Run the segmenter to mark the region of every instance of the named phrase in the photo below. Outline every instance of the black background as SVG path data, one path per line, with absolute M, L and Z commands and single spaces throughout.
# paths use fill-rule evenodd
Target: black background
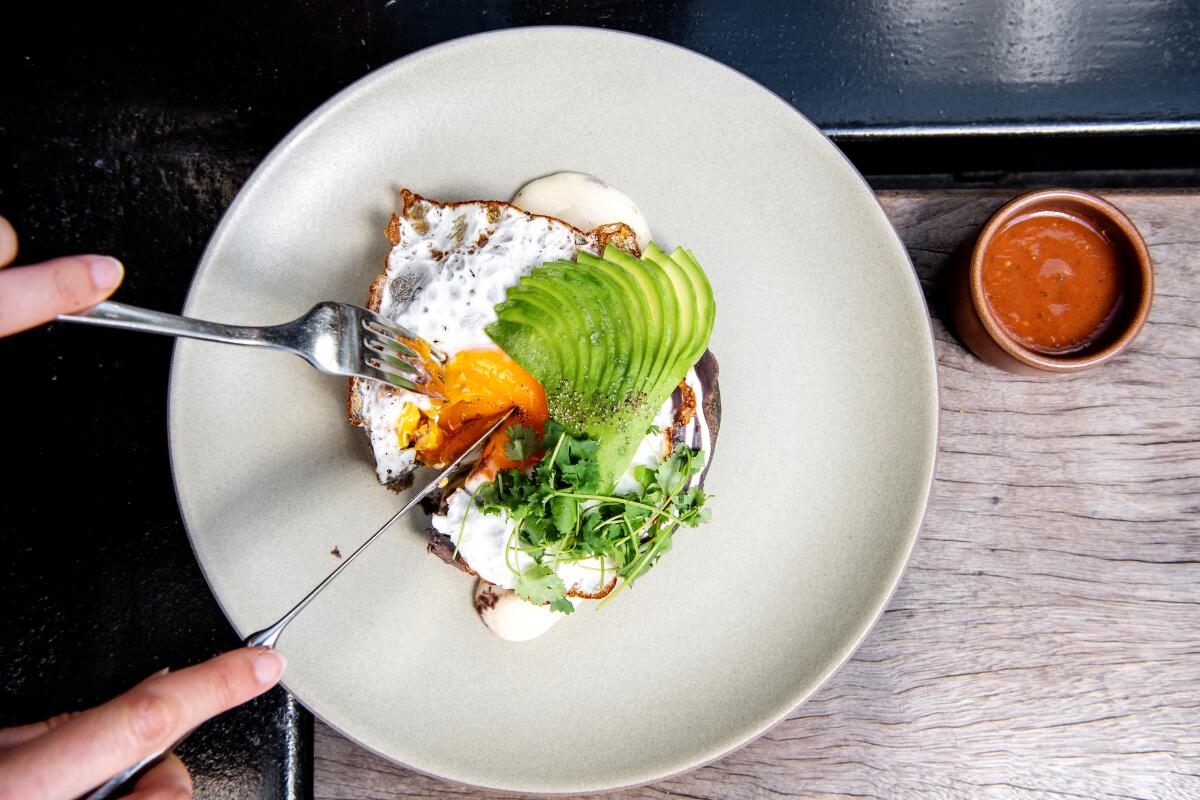
M 73 252 L 113 253 L 129 266 L 120 301 L 178 312 L 205 242 L 244 179 L 275 142 L 320 102 L 358 77 L 404 54 L 461 35 L 518 24 L 588 24 L 636 31 L 690 47 L 748 73 L 827 128 L 876 186 L 1028 185 L 1196 185 L 1200 180 L 1200 3 L 1057 1 L 1023 16 L 1013 10 L 1030 4 L 975 0 L 853 0 L 849 2 L 505 2 L 311 2 L 262 4 L 186 0 L 129 13 L 111 4 L 25 4 L 0 22 L 0 210 L 21 233 L 20 264 Z M 96 703 L 163 666 L 191 664 L 237 643 L 202 579 L 179 519 L 167 458 L 165 406 L 170 340 L 58 324 L 0 342 L 4 471 L 0 507 L 0 672 L 0 724 L 24 722 Z M 310 720 L 280 689 L 202 729 L 182 750 L 203 797 L 301 797 L 310 787 Z M 1048 135 L 1046 126 L 1109 125 L 1093 135 Z M 1003 130 L 980 136 L 980 124 Z

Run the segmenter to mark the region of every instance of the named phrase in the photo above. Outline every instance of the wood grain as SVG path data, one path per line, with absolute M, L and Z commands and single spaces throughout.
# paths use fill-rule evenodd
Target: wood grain
M 977 362 L 947 329 L 940 294 L 951 257 L 1009 194 L 966 192 L 883 193 L 880 198 L 911 254 L 933 314 L 942 396 L 942 436 L 935 488 L 912 562 L 886 613 L 851 660 L 811 700 L 763 738 L 715 763 L 683 777 L 603 797 L 612 798 L 1097 798 L 1200 798 L 1200 194 L 1115 192 L 1107 196 L 1129 214 L 1149 242 L 1157 272 L 1157 293 L 1147 326 L 1130 351 L 1112 365 L 1069 377 L 1029 379 L 1000 372 Z M 315 750 L 316 799 L 492 797 L 393 766 L 317 723 Z

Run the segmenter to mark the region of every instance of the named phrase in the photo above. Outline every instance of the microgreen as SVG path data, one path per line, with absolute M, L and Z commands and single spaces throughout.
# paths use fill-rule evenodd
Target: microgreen
M 516 524 L 507 548 L 525 553 L 535 563 L 521 572 L 510 558 L 508 562 L 515 575 L 515 591 L 520 597 L 540 605 L 549 602 L 554 610 L 570 614 L 574 607 L 565 596 L 567 588 L 553 569 L 555 564 L 597 560 L 603 581 L 611 569 L 621 581 L 605 602 L 641 577 L 671 548 L 673 532 L 681 525 L 695 527 L 708 518 L 707 495 L 691 481 L 703 468 L 702 454 L 680 443 L 654 468 L 639 466 L 633 472 L 640 489 L 623 495 L 600 494 L 600 473 L 597 462 L 598 440 L 573 436 L 555 421 L 547 421 L 541 440 L 532 429 L 510 430 L 511 459 L 524 461 L 529 455 L 544 451 L 545 455 L 531 470 L 511 469 L 498 472 L 495 481 L 479 487 L 474 501 L 485 514 L 509 513 Z

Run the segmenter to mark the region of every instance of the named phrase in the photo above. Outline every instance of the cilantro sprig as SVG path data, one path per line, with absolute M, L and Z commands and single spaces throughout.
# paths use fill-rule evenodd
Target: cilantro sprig
M 512 460 L 524 463 L 539 451 L 540 439 L 535 429 L 517 424 L 508 427 L 506 431 L 508 438 L 504 448 L 506 456 Z
M 565 595 L 567 588 L 553 569 L 557 564 L 596 560 L 603 586 L 612 572 L 621 581 L 603 602 L 607 602 L 648 572 L 671 547 L 673 532 L 680 526 L 694 527 L 708 519 L 707 496 L 691 479 L 703 469 L 702 454 L 680 443 L 654 468 L 639 466 L 633 472 L 640 490 L 620 495 L 603 493 L 597 456 L 598 440 L 570 435 L 563 426 L 552 420 L 546 423 L 543 436 L 524 426 L 510 426 L 507 456 L 522 462 L 542 451 L 545 455 L 531 470 L 511 469 L 498 472 L 494 481 L 477 489 L 474 502 L 485 514 L 509 513 L 515 522 L 506 557 L 513 551 L 526 554 L 534 563 L 522 572 L 507 560 L 516 576 L 514 590 L 523 599 L 538 604 L 550 603 L 553 609 L 569 615 L 575 609 Z

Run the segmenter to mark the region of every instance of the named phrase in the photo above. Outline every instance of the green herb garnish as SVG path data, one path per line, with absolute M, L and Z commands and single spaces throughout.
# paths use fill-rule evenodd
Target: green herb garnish
M 509 563 L 516 576 L 514 591 L 525 600 L 538 604 L 549 602 L 554 610 L 569 614 L 574 608 L 565 595 L 567 589 L 553 565 L 597 559 L 603 584 L 605 569 L 613 569 L 621 582 L 604 602 L 646 573 L 671 546 L 673 531 L 680 525 L 694 527 L 708 519 L 707 496 L 699 487 L 687 485 L 703 468 L 702 454 L 680 443 L 655 469 L 640 466 L 633 471 L 641 490 L 625 495 L 603 495 L 598 458 L 599 442 L 585 435 L 574 437 L 555 421 L 548 421 L 541 442 L 530 428 L 510 433 L 511 458 L 521 459 L 543 450 L 547 455 L 529 472 L 514 468 L 497 473 L 495 481 L 478 488 L 474 501 L 485 514 L 509 513 L 516 523 L 507 550 L 525 553 L 535 564 L 522 572 Z
M 508 440 L 504 446 L 505 454 L 509 459 L 523 463 L 538 452 L 540 439 L 535 429 L 515 423 L 507 428 Z
M 547 565 L 537 564 L 522 573 L 517 573 L 514 590 L 519 597 L 533 604 L 542 605 L 549 602 L 553 610 L 568 614 L 572 613 L 574 607 L 565 596 L 566 588 L 561 578 Z

